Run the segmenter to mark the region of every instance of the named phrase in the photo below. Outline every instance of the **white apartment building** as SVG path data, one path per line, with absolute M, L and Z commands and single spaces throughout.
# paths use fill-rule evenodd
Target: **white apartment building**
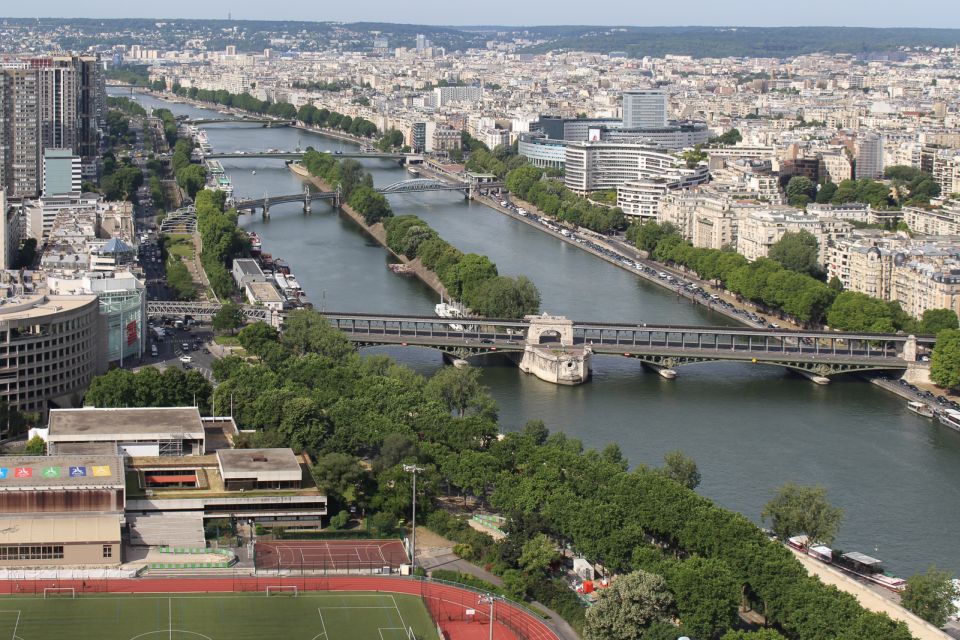
M 883 136 L 875 133 L 866 133 L 859 139 L 857 147 L 857 157 L 855 169 L 856 179 L 877 178 L 883 176 L 884 162 Z
M 604 142 L 587 142 L 583 143 L 569 144 L 566 148 L 565 173 L 565 183 L 568 188 L 581 195 L 598 190 L 615 189 L 628 182 L 664 176 L 675 172 L 686 163 L 673 154 L 657 148 L 636 144 L 627 144 Z
M 817 239 L 821 254 L 820 263 L 824 263 L 826 258 L 823 225 L 817 216 L 800 213 L 795 209 L 787 207 L 783 208 L 748 211 L 739 221 L 736 247 L 738 252 L 751 261 L 768 256 L 770 248 L 788 232 L 807 231 Z
M 903 207 L 903 220 L 914 233 L 939 236 L 950 235 L 960 235 L 960 201 L 939 199 L 930 201 L 934 208 L 929 209 L 918 207 Z
M 668 191 L 682 189 L 705 183 L 709 180 L 709 173 L 706 167 L 702 165 L 692 169 L 682 168 L 662 176 L 627 182 L 617 187 L 617 206 L 621 208 L 626 216 L 632 217 L 642 220 L 657 220 L 661 201 Z

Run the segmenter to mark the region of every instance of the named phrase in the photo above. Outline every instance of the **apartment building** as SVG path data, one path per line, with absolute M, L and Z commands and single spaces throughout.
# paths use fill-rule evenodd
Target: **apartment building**
M 677 171 L 685 163 L 675 155 L 658 148 L 637 144 L 602 142 L 588 142 L 567 144 L 565 155 L 565 185 L 578 194 L 585 194 L 595 190 L 615 189 L 628 182 L 663 176 Z
M 807 231 L 817 239 L 821 252 L 820 263 L 824 262 L 826 258 L 823 225 L 818 217 L 801 213 L 791 207 L 754 210 L 745 213 L 738 222 L 737 251 L 751 261 L 768 256 L 770 248 L 788 232 Z
M 912 232 L 919 234 L 939 236 L 950 235 L 960 235 L 960 201 L 939 199 L 931 202 L 932 208 L 914 207 L 904 207 L 902 212 L 904 221 Z

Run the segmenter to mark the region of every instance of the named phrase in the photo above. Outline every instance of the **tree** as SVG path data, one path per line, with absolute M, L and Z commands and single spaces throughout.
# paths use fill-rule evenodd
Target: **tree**
M 949 329 L 957 329 L 959 325 L 957 313 L 951 309 L 927 309 L 923 313 L 920 325 L 920 331 L 925 334 L 932 335 L 938 335 L 941 331 Z
M 821 486 L 813 487 L 800 486 L 793 483 L 788 483 L 780 488 L 772 500 L 767 503 L 761 514 L 764 521 L 769 519 L 773 530 L 780 540 L 785 541 L 792 536 L 799 534 L 806 534 L 811 542 L 830 544 L 836 536 L 842 517 L 842 510 L 831 505 L 826 499 L 827 488 Z
M 801 273 L 816 277 L 820 275 L 821 271 L 819 264 L 819 247 L 817 239 L 805 229 L 797 232 L 786 231 L 779 240 L 770 247 L 768 257 L 779 263 L 786 269 L 797 273 Z
M 559 557 L 556 546 L 545 534 L 541 533 L 524 542 L 518 562 L 520 566 L 528 576 L 537 577 L 542 577 L 550 567 Z
M 815 198 L 816 194 L 816 186 L 810 179 L 804 176 L 793 176 L 787 184 L 786 190 L 786 194 L 788 202 L 791 206 L 803 208 L 809 202 Z
M 954 329 L 946 329 L 937 334 L 937 340 L 932 353 L 930 371 L 930 379 L 939 386 L 952 389 L 960 386 L 960 330 Z
M 664 459 L 665 466 L 659 470 L 661 474 L 675 481 L 691 490 L 696 488 L 701 483 L 701 475 L 694 460 L 686 456 L 681 451 L 677 450 L 666 453 Z
M 681 563 L 670 577 L 669 584 L 675 597 L 682 630 L 697 638 L 711 638 L 717 636 L 733 626 L 737 619 L 737 609 L 741 599 L 741 584 L 725 562 L 720 560 L 694 557 Z
M 241 308 L 234 301 L 225 301 L 220 309 L 215 315 L 212 320 L 212 326 L 215 331 L 228 331 L 232 334 L 244 324 L 244 317 Z
M 244 327 L 238 334 L 238 339 L 243 348 L 254 355 L 261 356 L 264 352 L 266 345 L 270 343 L 276 343 L 278 339 L 278 331 L 270 325 L 262 321 L 258 321 Z
M 481 373 L 480 369 L 472 367 L 459 368 L 455 367 L 443 367 L 434 374 L 427 383 L 425 390 L 426 395 L 440 401 L 447 410 L 461 418 L 472 412 L 490 419 L 495 419 L 497 414 L 497 407 L 487 388 L 480 381 Z
M 194 198 L 197 194 L 204 186 L 206 178 L 206 172 L 202 166 L 195 164 L 191 164 L 176 171 L 176 180 L 178 185 L 184 189 L 191 198 Z
M 722 636 L 721 640 L 786 640 L 785 636 L 772 629 L 759 629 L 755 631 L 729 631 Z M 866 638 L 870 636 L 857 636 L 861 638 Z
M 817 191 L 815 201 L 820 204 L 825 204 L 831 202 L 837 190 L 837 185 L 832 182 L 829 181 L 822 183 Z
M 24 452 L 28 455 L 46 455 L 46 441 L 39 435 L 34 435 L 26 444 Z
M 945 625 L 949 616 L 954 612 L 953 602 L 960 597 L 960 592 L 952 580 L 952 575 L 948 572 L 938 570 L 933 565 L 923 574 L 916 574 L 907 579 L 907 585 L 901 596 L 901 604 L 907 609 L 939 628 Z
M 612 583 L 610 587 L 602 591 L 594 606 L 587 610 L 583 634 L 584 640 L 638 640 L 644 637 L 644 631 L 654 622 L 669 622 L 674 600 L 667 589 L 666 582 L 662 576 L 640 570 L 621 576 Z
M 345 453 L 330 452 L 320 457 L 312 469 L 312 473 L 317 484 L 321 488 L 328 494 L 337 498 L 342 502 L 354 492 L 366 475 L 357 458 Z

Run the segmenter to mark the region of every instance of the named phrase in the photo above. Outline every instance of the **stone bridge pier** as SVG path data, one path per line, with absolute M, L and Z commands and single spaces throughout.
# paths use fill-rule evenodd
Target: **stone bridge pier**
M 573 320 L 560 316 L 551 316 L 545 313 L 541 315 L 531 315 L 524 318 L 528 325 L 524 351 L 520 360 L 519 367 L 523 372 L 533 374 L 542 380 L 556 384 L 567 385 L 581 384 L 589 380 L 591 373 L 591 348 L 584 346 L 574 346 Z

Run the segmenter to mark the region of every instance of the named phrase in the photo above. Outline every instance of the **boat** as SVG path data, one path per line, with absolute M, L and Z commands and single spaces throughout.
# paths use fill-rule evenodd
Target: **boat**
M 936 415 L 940 423 L 957 431 L 960 431 L 960 411 L 949 409 L 943 409 Z
M 256 170 L 252 170 L 251 173 L 252 175 L 256 175 Z
M 411 265 L 402 263 L 389 263 L 386 268 L 396 274 L 407 275 L 413 274 L 414 270 Z
M 419 170 L 409 165 L 406 169 L 407 173 L 411 176 L 415 178 L 419 178 L 421 174 Z
M 248 237 L 250 241 L 250 253 L 255 256 L 261 253 L 262 246 L 262 242 L 259 236 L 254 232 L 249 232 Z
M 907 408 L 914 413 L 923 417 L 929 418 L 933 418 L 935 414 L 932 408 L 926 402 L 918 401 L 911 401 L 907 403 Z
M 445 302 L 441 295 L 441 302 L 435 305 L 435 313 L 438 317 L 445 318 L 461 318 L 465 317 L 464 309 L 462 305 L 453 301 Z M 452 323 L 448 326 L 455 331 L 462 332 L 466 330 L 462 324 Z

